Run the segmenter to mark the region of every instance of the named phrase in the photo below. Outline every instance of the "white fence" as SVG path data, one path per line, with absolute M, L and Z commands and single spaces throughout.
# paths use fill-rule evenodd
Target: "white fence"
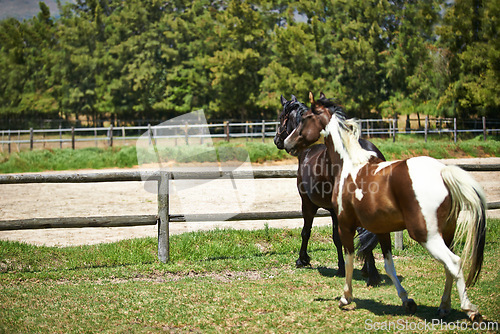
M 78 143 L 86 143 L 79 146 L 105 146 L 122 145 L 127 141 L 137 140 L 143 133 L 151 133 L 154 138 L 166 138 L 155 135 L 159 130 L 166 129 L 175 130 L 168 133 L 175 133 L 167 137 L 176 140 L 182 140 L 188 143 L 202 143 L 209 138 L 217 138 L 229 141 L 233 138 L 245 138 L 249 140 L 259 139 L 264 140 L 275 135 L 278 122 L 264 120 L 260 122 L 228 122 L 202 125 L 208 127 L 210 134 L 201 134 L 200 125 L 191 125 L 187 124 L 181 125 L 132 126 L 79 128 L 38 129 L 20 130 L 1 130 L 1 152 L 21 151 L 28 148 L 32 150 L 37 144 L 37 148 L 57 148 L 70 147 L 75 149 Z M 415 126 L 415 120 L 410 120 L 411 126 L 406 128 L 407 121 L 403 119 L 367 119 L 359 120 L 363 136 L 381 136 L 392 137 L 394 141 L 398 134 L 423 134 L 426 141 L 429 134 L 449 135 L 456 141 L 459 133 L 465 132 L 483 134 L 483 140 L 487 139 L 488 134 L 498 134 L 500 130 L 500 120 L 488 120 L 488 124 L 484 117 L 467 129 L 457 129 L 457 119 L 432 118 L 426 117 Z

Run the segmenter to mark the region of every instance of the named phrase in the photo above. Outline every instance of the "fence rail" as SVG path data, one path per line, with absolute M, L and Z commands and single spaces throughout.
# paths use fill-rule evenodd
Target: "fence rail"
M 6 174 L 0 175 L 0 184 L 53 183 L 80 183 L 113 182 L 153 180 L 158 181 L 158 215 L 111 216 L 93 217 L 36 218 L 15 220 L 8 220 L 0 221 L 0 231 L 11 230 L 61 228 L 106 227 L 141 226 L 158 224 L 158 257 L 161 262 L 167 262 L 169 258 L 169 222 L 176 222 L 193 221 L 250 220 L 285 219 L 302 218 L 302 213 L 298 211 L 287 211 L 235 213 L 231 218 L 227 219 L 228 214 L 197 214 L 193 215 L 185 214 L 170 215 L 169 210 L 169 184 L 173 177 L 173 172 L 157 171 L 132 171 L 118 172 L 91 173 L 26 174 Z M 175 179 L 212 179 L 227 176 L 237 179 L 244 179 L 253 178 L 257 179 L 272 178 L 297 178 L 297 172 L 293 170 L 258 170 L 251 173 L 226 170 L 216 172 L 175 172 Z M 478 165 L 463 164 L 458 166 L 469 171 L 500 171 L 500 164 Z M 500 209 L 500 202 L 488 203 L 488 209 Z M 316 216 L 329 216 L 330 212 L 320 209 Z M 396 245 L 402 245 L 402 234 L 398 233 L 396 237 Z
M 142 134 L 152 132 L 155 139 L 169 138 L 174 139 L 185 139 L 186 143 L 198 141 L 200 143 L 209 138 L 217 138 L 229 141 L 233 138 L 260 139 L 264 140 L 275 135 L 278 122 L 264 120 L 260 122 L 227 122 L 202 125 L 198 124 L 142 126 L 97 127 L 81 128 L 36 129 L 22 130 L 1 130 L 1 151 L 11 153 L 15 144 L 18 152 L 21 145 L 28 145 L 31 151 L 36 144 L 41 144 L 44 149 L 48 144 L 57 145 L 61 148 L 66 144 L 70 144 L 74 150 L 77 143 L 93 142 L 96 147 L 101 143 L 107 146 L 113 146 L 118 141 L 124 142 L 141 138 Z M 467 128 L 459 129 L 457 125 L 457 119 L 453 118 L 446 119 L 425 117 L 423 126 L 421 120 L 373 119 L 367 119 L 359 120 L 363 136 L 385 136 L 392 137 L 395 141 L 397 135 L 412 134 L 423 134 L 426 141 L 429 134 L 450 134 L 456 142 L 459 133 L 482 133 L 485 141 L 489 133 L 498 135 L 500 131 L 500 120 L 482 118 L 478 120 L 466 122 Z M 157 133 L 166 129 L 173 130 L 174 133 L 167 136 L 158 136 Z M 204 134 L 199 131 L 200 126 L 207 128 L 209 133 Z M 417 126 L 406 126 L 417 121 Z

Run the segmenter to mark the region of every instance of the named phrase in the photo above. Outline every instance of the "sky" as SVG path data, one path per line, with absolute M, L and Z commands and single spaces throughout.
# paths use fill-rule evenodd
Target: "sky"
M 4 19 L 9 17 L 13 17 L 20 20 L 32 18 L 34 16 L 36 16 L 39 11 L 39 0 L 0 0 L 0 19 Z M 58 12 L 57 4 L 56 0 L 44 0 L 45 4 L 50 8 L 51 14 L 52 16 L 56 16 Z M 62 3 L 67 2 L 63 0 Z

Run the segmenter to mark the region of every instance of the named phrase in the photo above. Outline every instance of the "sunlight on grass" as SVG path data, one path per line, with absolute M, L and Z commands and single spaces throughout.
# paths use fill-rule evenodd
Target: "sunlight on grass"
M 357 333 L 365 332 L 367 319 L 378 322 L 397 321 L 420 323 L 433 320 L 444 286 L 444 270 L 421 246 L 405 237 L 405 250 L 395 252 L 395 264 L 403 285 L 419 305 L 416 315 L 406 315 L 394 287 L 383 271 L 383 264 L 379 249 L 375 250 L 376 262 L 385 282 L 379 288 L 367 287 L 360 270 L 362 263 L 356 259 L 354 275 L 354 311 L 341 311 L 337 306 L 344 279 L 336 276 L 337 261 L 329 226 L 313 228 L 309 250 L 312 260 L 312 268 L 296 269 L 294 265 L 300 244 L 300 229 L 278 229 L 268 228 L 256 231 L 224 230 L 187 233 L 171 237 L 172 261 L 166 265 L 156 261 L 156 240 L 152 238 L 126 240 L 115 243 L 74 247 L 41 247 L 6 241 L 0 242 L 0 318 L 0 332 L 123 332 L 193 331 L 210 332 L 288 332 L 293 328 L 295 332 L 331 332 L 344 330 Z M 498 274 L 500 221 L 489 219 L 484 264 L 480 282 L 468 290 L 471 300 L 476 303 L 487 320 L 497 321 L 500 313 L 499 293 L 500 279 Z M 455 287 L 452 296 L 452 311 L 446 320 L 464 322 L 467 316 L 461 311 Z

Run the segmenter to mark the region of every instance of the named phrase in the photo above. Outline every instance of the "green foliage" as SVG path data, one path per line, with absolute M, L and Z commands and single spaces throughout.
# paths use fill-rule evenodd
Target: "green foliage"
M 442 137 L 438 135 L 430 135 L 426 144 L 420 136 L 414 135 L 399 135 L 395 143 L 391 140 L 387 140 L 375 138 L 370 139 L 383 153 L 387 160 L 403 159 L 416 156 L 429 156 L 438 159 L 447 159 L 468 156 L 472 157 L 499 156 L 500 152 L 500 142 L 494 138 L 484 141 L 479 137 L 468 140 L 460 140 L 455 144 L 448 136 Z
M 338 98 L 350 114 L 360 117 L 414 113 L 466 117 L 473 115 L 495 116 L 500 106 L 500 47 L 498 35 L 499 3 L 492 0 L 468 0 L 374 1 L 222 0 L 178 1 L 166 2 L 156 1 L 87 0 L 67 3 L 60 6 L 60 17 L 52 17 L 49 8 L 41 1 L 39 15 L 21 22 L 11 17 L 0 22 L 0 119 L 74 118 L 83 115 L 92 121 L 120 119 L 165 119 L 202 108 L 211 119 L 251 119 L 274 118 L 280 107 L 279 96 L 294 94 L 305 102 L 309 90 Z
M 122 167 L 132 167 L 138 164 L 136 148 L 124 146 L 110 149 L 92 148 L 87 148 L 75 150 L 65 149 L 23 151 L 9 155 L 0 155 L 0 173 L 38 172 L 49 170 L 93 169 Z M 171 161 L 179 163 L 230 161 L 245 161 L 249 158 L 251 162 L 261 163 L 267 161 L 272 161 L 286 159 L 290 157 L 284 150 L 278 150 L 272 142 L 262 143 L 253 142 L 243 143 L 233 143 L 219 142 L 215 146 L 199 145 L 189 145 L 160 148 L 160 156 L 166 161 Z
M 274 144 L 270 145 L 269 143 L 265 143 L 249 142 L 245 146 L 249 153 L 250 161 L 255 162 L 263 162 L 268 160 L 273 161 L 285 159 L 291 157 L 283 150 L 278 150 Z
M 122 167 L 131 167 L 137 164 L 137 160 L 135 147 L 122 147 L 120 148 L 105 149 L 95 148 L 87 148 L 76 150 L 68 149 L 64 149 L 24 151 L 19 153 L 15 153 L 9 156 L 5 156 L 0 164 L 0 173 L 38 172 L 49 170 L 61 170 L 82 169 L 93 168 L 91 169 Z
M 496 116 L 498 115 L 500 83 L 500 43 L 498 37 L 498 31 L 500 16 L 500 4 L 496 1 L 458 0 L 447 11 L 444 17 L 444 23 L 437 31 L 442 37 L 440 43 L 448 52 L 450 78 L 448 87 L 440 100 L 441 105 L 453 105 L 457 114 L 463 116 L 474 114 Z

